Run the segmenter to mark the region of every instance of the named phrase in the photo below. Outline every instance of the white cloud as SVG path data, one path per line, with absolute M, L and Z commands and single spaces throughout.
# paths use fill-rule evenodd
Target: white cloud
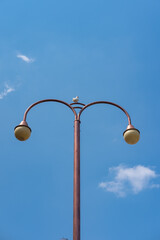
M 20 54 L 19 55 L 18 53 L 17 58 L 19 58 L 28 63 L 31 63 L 35 61 L 35 60 L 24 55 Z
M 6 84 L 4 89 L 0 94 L 0 99 L 2 99 L 10 93 L 14 91 L 15 91 L 15 89 L 11 87 L 8 86 L 8 84 Z
M 151 169 L 150 168 L 139 165 L 131 168 L 128 168 L 124 166 L 120 166 L 112 168 L 109 169 L 110 172 L 114 174 L 114 178 L 113 181 L 108 181 L 102 182 L 99 184 L 99 188 L 100 187 L 106 190 L 106 191 L 115 193 L 118 197 L 123 197 L 127 195 L 127 193 L 131 192 L 134 194 L 136 194 L 147 188 L 160 188 L 160 184 L 155 184 L 151 181 L 159 176 Z

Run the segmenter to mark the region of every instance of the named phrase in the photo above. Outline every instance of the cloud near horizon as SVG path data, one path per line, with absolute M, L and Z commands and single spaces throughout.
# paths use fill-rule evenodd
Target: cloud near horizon
M 4 89 L 0 94 L 0 101 L 2 99 L 10 93 L 14 91 L 15 91 L 15 89 L 11 87 L 8 86 L 8 84 L 6 84 Z
M 139 165 L 131 168 L 128 168 L 124 166 L 120 166 L 111 168 L 109 170 L 110 173 L 113 173 L 114 177 L 113 181 L 109 181 L 101 182 L 98 186 L 106 191 L 111 192 L 115 194 L 120 197 L 125 197 L 128 193 L 137 194 L 145 189 L 150 188 L 160 188 L 160 184 L 156 184 L 152 182 L 152 180 L 160 176 L 156 174 L 154 170 L 150 169 L 150 168 Z
M 35 59 L 27 57 L 27 56 L 21 54 L 17 54 L 17 58 L 19 58 L 28 63 L 31 63 L 35 61 Z

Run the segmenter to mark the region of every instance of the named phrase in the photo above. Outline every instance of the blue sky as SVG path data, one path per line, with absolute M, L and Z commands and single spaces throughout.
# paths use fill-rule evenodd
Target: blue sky
M 0 239 L 7 240 L 31 240 L 72 239 L 73 171 L 73 127 L 74 117 L 71 111 L 64 106 L 54 103 L 44 103 L 32 109 L 28 115 L 27 121 L 32 130 L 31 138 L 25 142 L 19 142 L 14 136 L 14 127 L 19 124 L 27 107 L 36 101 L 46 98 L 56 98 L 71 103 L 73 97 L 78 96 L 84 104 L 100 100 L 113 101 L 126 109 L 131 116 L 133 125 L 141 131 L 141 138 L 137 145 L 131 146 L 125 143 L 123 139 L 123 132 L 127 126 L 127 119 L 121 111 L 111 106 L 100 106 L 92 107 L 85 111 L 81 118 L 81 239 L 96 240 L 115 240 L 119 239 L 128 240 L 160 240 L 160 209 L 159 205 L 160 193 L 160 150 L 159 146 L 160 120 L 159 106 L 160 102 L 159 92 L 160 86 L 160 32 L 159 28 L 160 16 L 160 4 L 159 0 L 111 1 L 83 0 L 79 2 L 71 0 L 67 1 L 1 0 L 0 7 L 0 105 L 1 113 L 0 124 L 1 128 L 0 141 L 1 150 L 0 171 Z

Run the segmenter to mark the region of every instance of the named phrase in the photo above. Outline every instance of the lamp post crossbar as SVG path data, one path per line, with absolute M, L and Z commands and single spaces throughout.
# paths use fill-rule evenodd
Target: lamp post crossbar
M 119 105 L 112 102 L 104 101 L 98 101 L 90 103 L 86 105 L 82 103 L 77 102 L 69 104 L 63 101 L 55 99 L 45 99 L 34 103 L 28 107 L 24 114 L 23 121 L 16 127 L 15 128 L 15 135 L 18 140 L 22 141 L 26 140 L 30 137 L 31 131 L 26 121 L 27 115 L 30 110 L 35 106 L 41 103 L 48 102 L 56 102 L 65 105 L 71 109 L 74 114 L 75 118 L 74 123 L 74 164 L 73 185 L 73 240 L 80 240 L 80 119 L 82 112 L 88 108 L 89 107 L 98 104 L 108 104 L 116 107 L 123 111 L 127 117 L 128 121 L 128 125 L 127 128 L 124 133 L 124 138 L 126 142 L 130 144 L 134 144 L 138 142 L 140 133 L 139 130 L 135 129 L 133 125 L 131 123 L 131 119 L 127 111 Z M 78 113 L 77 113 L 75 109 L 80 109 Z

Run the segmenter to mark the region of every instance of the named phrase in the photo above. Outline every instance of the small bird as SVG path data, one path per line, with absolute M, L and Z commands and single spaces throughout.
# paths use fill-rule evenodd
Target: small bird
M 75 103 L 77 103 L 79 101 L 79 97 L 77 96 L 71 100 Z

